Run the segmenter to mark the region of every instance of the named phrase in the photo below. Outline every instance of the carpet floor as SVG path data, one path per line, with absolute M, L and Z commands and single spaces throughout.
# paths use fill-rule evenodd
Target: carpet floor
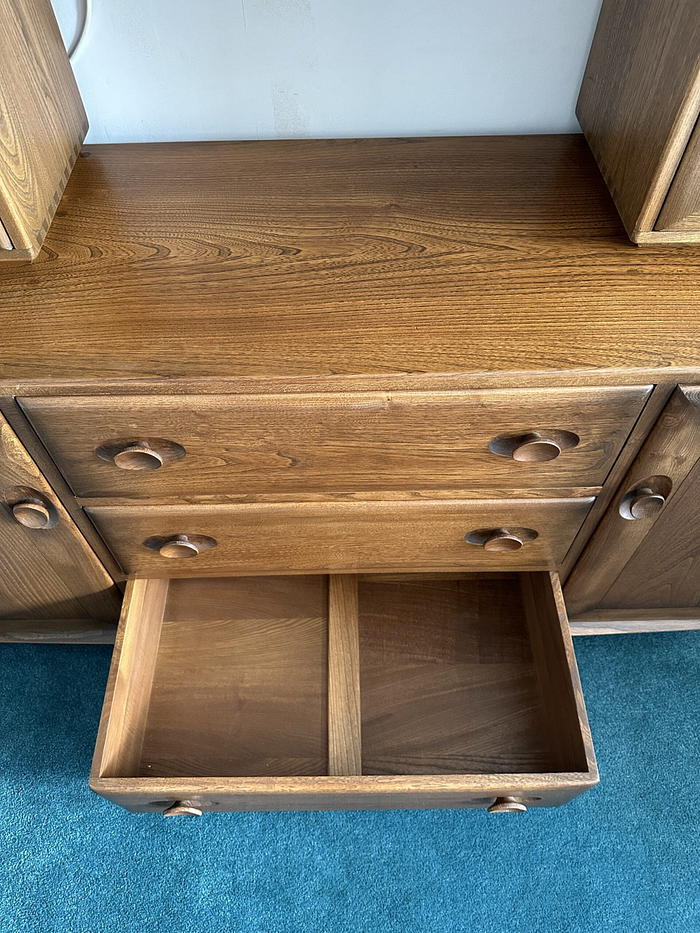
M 602 785 L 559 810 L 532 810 L 523 816 L 490 816 L 480 811 L 410 811 L 331 813 L 229 814 L 186 820 L 129 814 L 88 791 L 87 778 L 110 656 L 108 647 L 0 645 L 0 930 L 4 933 L 370 933 L 597 933 L 601 931 L 676 933 L 700 931 L 700 631 L 667 634 L 580 638 L 575 641 L 602 778 Z

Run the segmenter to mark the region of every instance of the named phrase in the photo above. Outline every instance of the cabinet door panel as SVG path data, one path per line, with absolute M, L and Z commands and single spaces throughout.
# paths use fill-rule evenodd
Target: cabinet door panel
M 686 149 L 656 224 L 656 229 L 662 231 L 679 231 L 700 232 L 700 122 L 696 127 Z
M 659 516 L 651 533 L 647 535 L 601 601 L 600 608 L 658 609 L 700 607 L 700 461 L 688 475 L 679 491 Z
M 700 491 L 700 389 L 696 387 L 677 387 L 571 575 L 565 590 L 569 612 L 574 617 L 596 610 L 651 610 L 696 607 L 700 601 L 700 548 L 697 531 L 700 508 L 697 502 Z
M 86 620 L 117 621 L 121 599 L 116 586 L 86 542 L 59 500 L 6 421 L 0 415 L 0 562 L 2 569 L 0 592 L 0 620 Z M 24 511 L 19 507 L 23 504 L 30 504 Z M 48 527 L 40 527 L 44 519 Z

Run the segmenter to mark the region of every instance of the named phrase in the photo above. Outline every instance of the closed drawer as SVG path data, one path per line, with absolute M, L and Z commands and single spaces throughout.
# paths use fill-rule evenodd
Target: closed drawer
M 130 581 L 128 586 L 108 685 L 91 778 L 92 790 L 132 810 L 198 814 L 202 811 L 468 807 L 515 809 L 562 804 L 597 783 L 597 773 L 576 666 L 557 574 L 533 573 L 378 576 L 351 575 Z
M 124 497 L 392 490 L 499 488 L 507 489 L 602 485 L 644 403 L 650 387 L 407 393 L 369 393 L 308 395 L 57 398 L 27 398 L 21 403 L 75 493 L 82 497 Z
M 86 510 L 127 574 L 167 577 L 208 575 L 400 570 L 449 570 L 554 569 L 564 556 L 594 499 L 590 497 L 569 499 L 513 500 L 423 500 L 278 503 L 222 505 L 101 505 Z

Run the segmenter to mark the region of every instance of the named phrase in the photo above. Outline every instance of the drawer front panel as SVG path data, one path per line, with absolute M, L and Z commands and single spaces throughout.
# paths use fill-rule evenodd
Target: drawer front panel
M 455 570 L 552 569 L 562 560 L 594 499 L 509 500 L 450 500 L 219 505 L 215 506 L 100 506 L 86 509 L 127 574 L 161 577 L 320 572 L 324 571 Z
M 599 388 L 408 393 L 366 393 L 283 396 L 204 396 L 69 398 L 33 398 L 23 400 L 23 407 L 77 496 L 85 497 L 123 497 L 394 490 L 491 488 L 506 489 L 602 485 L 648 396 L 649 387 Z

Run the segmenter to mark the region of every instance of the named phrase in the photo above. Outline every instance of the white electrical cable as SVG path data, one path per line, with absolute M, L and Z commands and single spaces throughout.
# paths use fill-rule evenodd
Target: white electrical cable
M 79 6 L 79 18 L 75 36 L 71 45 L 68 51 L 68 56 L 71 61 L 75 60 L 84 46 L 86 38 L 89 32 L 92 20 L 92 0 L 78 0 Z

